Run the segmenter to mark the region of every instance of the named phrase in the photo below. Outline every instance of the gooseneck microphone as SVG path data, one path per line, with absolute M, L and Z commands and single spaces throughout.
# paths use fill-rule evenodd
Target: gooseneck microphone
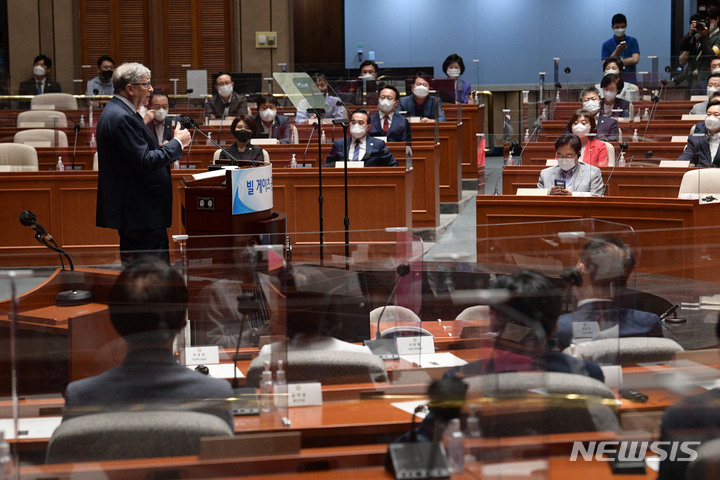
M 377 327 L 376 336 L 375 338 L 376 340 L 380 338 L 380 325 L 382 317 L 387 307 L 392 299 L 399 284 L 401 279 L 409 273 L 410 273 L 410 268 L 409 264 L 405 263 L 401 263 L 396 267 L 396 272 L 399 276 L 395 282 L 392 290 L 384 306 L 379 315 L 376 323 Z
M 615 162 L 606 182 L 603 189 L 602 196 L 605 196 L 607 190 L 611 179 L 615 169 L 618 165 L 618 160 L 622 154 L 628 147 L 628 143 L 623 141 L 620 145 L 620 152 L 615 160 Z
M 303 154 L 302 162 L 302 166 L 305 167 L 306 165 L 306 155 L 313 137 L 314 132 L 316 128 L 317 124 L 313 124 L 311 131 L 305 150 Z
M 73 261 L 69 254 L 64 250 L 58 246 L 54 239 L 38 221 L 34 213 L 28 210 L 25 210 L 20 213 L 19 218 L 21 224 L 31 228 L 35 231 L 35 237 L 37 241 L 53 251 L 58 253 L 61 259 L 62 269 L 66 270 L 62 259 L 63 255 L 67 259 L 70 271 L 66 276 L 65 281 L 68 285 L 70 289 L 66 291 L 60 291 L 56 297 L 56 305 L 63 306 L 76 305 L 80 305 L 92 302 L 93 297 L 91 292 L 76 288 L 83 282 L 82 274 L 76 273 Z
M 199 133 L 203 136 L 215 146 L 224 152 L 231 161 L 233 165 L 237 165 L 237 159 L 226 149 L 217 142 L 207 135 L 201 130 L 196 122 L 189 116 L 181 117 L 181 122 L 183 126 L 187 129 L 194 129 L 195 132 Z M 253 166 L 258 166 L 257 161 L 251 160 Z
M 73 128 L 75 134 L 74 138 L 73 153 L 72 159 L 71 168 L 74 172 L 75 168 L 76 148 L 77 144 L 78 134 L 81 128 L 80 124 L 76 123 Z

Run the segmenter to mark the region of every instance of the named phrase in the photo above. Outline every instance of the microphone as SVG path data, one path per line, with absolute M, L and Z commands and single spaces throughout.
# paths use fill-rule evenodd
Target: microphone
M 189 116 L 181 117 L 181 122 L 183 126 L 187 129 L 193 128 L 194 131 L 199 133 L 212 143 L 214 145 L 225 153 L 232 162 L 232 166 L 237 164 L 237 159 L 226 149 L 214 140 L 207 135 L 201 130 L 196 122 Z M 257 166 L 257 162 L 255 160 L 251 160 L 253 166 Z M 188 155 L 189 158 L 189 152 Z
M 77 144 L 78 134 L 81 128 L 80 124 L 75 124 L 73 128 L 75 133 L 74 139 L 73 154 L 72 159 L 71 168 L 74 172 L 75 168 L 76 148 Z
M 502 178 L 502 176 L 507 165 L 508 165 L 507 162 L 504 162 L 498 178 L 496 181 L 494 188 L 494 192 L 493 195 L 498 195 L 498 189 L 499 183 Z M 519 145 L 517 141 L 513 141 L 512 143 L 511 141 L 511 145 L 509 148 L 509 153 L 516 152 Z
M 396 267 L 396 272 L 399 276 L 395 282 L 393 288 L 387 301 L 379 315 L 376 323 L 377 327 L 376 335 L 375 340 L 378 340 L 380 337 L 380 325 L 381 319 L 386 309 L 395 293 L 396 289 L 399 284 L 400 280 L 410 272 L 410 268 L 409 264 L 405 263 L 401 263 Z
M 93 93 L 95 96 L 99 94 L 99 89 L 95 88 L 94 90 L 93 88 Z
M 651 96 L 652 105 L 650 114 L 648 115 L 648 119 L 646 125 L 643 135 L 643 142 L 647 141 L 646 140 L 646 135 L 651 119 L 655 119 L 654 118 L 660 98 L 659 95 L 656 93 Z
M 602 196 L 605 196 L 611 179 L 615 169 L 618 165 L 618 160 L 620 157 L 623 151 L 625 151 L 628 147 L 628 143 L 624 142 L 623 141 L 620 145 L 620 153 L 618 153 L 613 166 L 606 182 L 603 189 Z
M 310 143 L 311 143 L 314 132 L 317 125 L 318 124 L 313 124 L 311 131 L 311 133 L 304 152 L 302 162 L 302 166 L 305 167 L 306 165 L 306 155 L 309 148 Z
M 190 101 L 189 94 L 193 93 L 194 89 L 192 88 L 188 88 L 186 91 L 187 98 L 186 107 L 186 113 L 185 115 L 187 116 L 189 111 L 189 107 Z
M 542 125 L 542 121 L 538 118 L 534 123 L 533 125 L 534 129 L 522 149 L 520 155 L 521 160 L 522 156 L 526 148 L 531 141 L 536 132 L 540 129 Z
M 31 228 L 36 232 L 35 238 L 40 243 L 59 254 L 62 262 L 62 256 L 65 256 L 69 264 L 70 272 L 66 277 L 66 281 L 69 285 L 70 289 L 66 291 L 60 291 L 56 296 L 56 305 L 61 306 L 80 305 L 92 302 L 93 298 L 92 293 L 88 291 L 78 289 L 77 286 L 83 282 L 82 274 L 76 274 L 74 264 L 69 254 L 57 245 L 53 237 L 37 221 L 35 214 L 29 210 L 25 210 L 20 213 L 19 218 L 21 224 Z M 61 267 L 65 270 L 64 262 Z

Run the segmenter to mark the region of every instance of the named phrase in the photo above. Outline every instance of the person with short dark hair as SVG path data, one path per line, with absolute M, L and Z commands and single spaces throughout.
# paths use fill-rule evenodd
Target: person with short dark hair
M 597 127 L 597 138 L 602 141 L 614 142 L 618 141 L 619 135 L 618 121 L 610 116 L 603 115 L 601 109 L 601 101 L 598 89 L 594 87 L 585 87 L 580 94 L 580 100 L 582 104 L 582 109 L 587 111 L 594 115 Z
M 697 69 L 698 65 L 698 56 L 700 53 L 700 37 L 699 32 L 706 30 L 710 24 L 701 13 L 695 13 L 690 18 L 688 33 L 681 39 L 678 49 L 680 53 L 678 60 L 679 65 L 683 67 L 683 71 L 680 75 L 676 75 L 674 79 L 676 87 L 685 83 L 689 90 L 694 90 L 697 85 L 698 77 L 698 73 Z
M 565 133 L 572 133 L 580 139 L 582 144 L 580 159 L 578 160 L 587 164 L 602 167 L 608 166 L 609 162 L 607 147 L 605 143 L 595 137 L 597 134 L 597 126 L 595 117 L 591 112 L 581 109 L 574 112 L 568 121 L 566 125 Z
M 712 59 L 720 54 L 720 8 L 716 5 L 709 5 L 705 12 L 705 20 L 707 27 L 697 32 L 697 48 L 698 52 L 695 57 L 697 64 L 697 76 L 698 82 L 695 90 L 696 94 L 703 94 L 707 87 L 707 81 L 711 73 L 711 69 Z
M 707 112 L 707 108 L 709 103 L 720 91 L 720 73 L 712 73 L 708 78 L 706 82 L 706 92 L 708 99 L 702 102 L 700 102 L 694 105 L 689 113 L 692 115 L 703 115 Z
M 688 136 L 686 147 L 678 158 L 679 161 L 689 161 L 694 165 L 698 167 L 720 167 L 720 156 L 718 152 L 720 144 L 720 99 L 716 98 L 708 103 L 704 125 L 704 132 L 698 132 L 699 135 L 692 134 Z
M 416 72 L 412 88 L 412 94 L 404 97 L 400 99 L 397 112 L 402 113 L 407 117 L 420 117 L 420 121 L 424 123 L 436 121 L 444 122 L 446 118 L 441 106 L 438 104 L 439 114 L 437 120 L 435 116 L 436 99 L 429 95 L 430 85 L 428 78 L 423 72 Z
M 328 119 L 340 119 L 345 118 L 345 108 L 340 98 L 331 94 L 332 92 L 327 78 L 322 73 L 314 73 L 312 78 L 318 88 L 325 98 L 329 106 L 329 110 L 323 113 L 323 118 Z M 308 119 L 315 119 L 316 115 L 298 108 L 296 115 L 295 124 L 303 124 L 308 122 Z
M 49 75 L 52 69 L 52 60 L 44 54 L 40 54 L 33 59 L 33 76 L 28 80 L 21 82 L 19 90 L 19 95 L 39 95 L 45 93 L 61 93 L 62 89 L 59 83 L 50 79 Z
M 373 137 L 386 137 L 386 142 L 411 142 L 411 132 L 410 125 L 406 118 L 396 112 L 399 100 L 399 92 L 396 87 L 389 85 L 385 85 L 379 90 L 378 105 L 378 112 L 371 116 L 371 128 L 368 134 Z
M 150 97 L 150 109 L 146 111 L 144 121 L 152 133 L 156 135 L 159 144 L 162 145 L 171 140 L 173 136 L 174 125 L 172 121 L 168 116 L 169 108 L 169 102 L 167 94 L 161 90 L 154 90 Z
M 229 400 L 233 396 L 229 382 L 203 375 L 178 364 L 174 357 L 173 340 L 185 326 L 188 300 L 188 291 L 180 274 L 167 264 L 156 258 L 146 257 L 128 266 L 118 277 L 108 293 L 108 308 L 112 325 L 125 342 L 127 353 L 122 364 L 96 376 L 71 382 L 66 389 L 63 420 L 95 413 L 142 409 L 155 410 L 190 410 L 214 414 L 233 426 L 233 418 Z
M 470 83 L 465 80 L 458 78 L 465 73 L 465 66 L 462 57 L 455 53 L 453 53 L 446 58 L 442 65 L 442 69 L 450 79 L 455 79 L 455 103 L 467 104 L 470 95 L 471 87 Z
M 630 103 L 631 102 L 618 98 L 618 94 L 624 89 L 624 82 L 622 76 L 614 73 L 604 75 L 601 81 L 602 95 L 603 100 L 602 105 L 602 113 L 607 116 L 628 118 Z M 621 110 L 618 114 L 617 110 Z
M 347 140 L 348 148 L 348 156 L 351 161 L 363 161 L 365 167 L 378 166 L 398 166 L 397 162 L 386 146 L 385 142 L 381 140 L 368 135 L 370 128 L 370 116 L 368 111 L 364 109 L 359 109 L 352 113 L 349 131 L 350 135 Z M 334 142 L 333 146 L 326 160 L 326 165 L 334 166 L 336 162 L 345 161 L 344 148 L 344 139 L 340 138 Z
M 609 57 L 617 57 L 624 66 L 623 80 L 637 85 L 637 79 L 636 72 L 640 57 L 639 45 L 637 39 L 633 37 L 625 35 L 627 27 L 627 20 L 624 14 L 618 13 L 612 17 L 611 24 L 614 35 L 610 39 L 603 43 L 601 51 L 601 59 L 604 60 Z
M 248 113 L 247 100 L 244 94 L 240 94 L 234 91 L 234 83 L 229 73 L 222 72 L 216 77 L 215 84 L 215 88 L 216 92 L 211 99 L 206 105 L 206 110 L 205 114 L 212 119 L 224 119 L 229 116 L 235 116 Z
M 627 260 L 627 251 L 620 246 L 623 243 L 615 239 L 611 240 L 603 236 L 599 236 L 590 239 L 583 247 L 576 267 L 581 279 L 580 285 L 572 285 L 573 293 L 577 301 L 577 308 L 573 312 L 560 316 L 554 338 L 559 349 L 563 349 L 576 342 L 608 338 L 631 337 L 663 337 L 661 321 L 656 314 L 633 309 L 619 308 L 614 301 L 614 296 L 627 282 L 629 264 Z M 576 325 L 583 325 L 577 331 L 589 332 L 580 334 L 576 333 Z
M 115 66 L 114 60 L 109 55 L 104 55 L 98 58 L 97 66 L 98 75 L 88 81 L 85 96 L 102 95 L 113 95 L 114 91 L 112 83 L 112 77 Z
M 224 149 L 236 160 L 246 160 L 264 162 L 263 149 L 257 146 L 251 144 L 251 139 L 255 136 L 258 128 L 257 124 L 251 115 L 244 114 L 240 114 L 232 121 L 230 129 L 236 139 L 234 143 Z M 220 159 L 230 159 L 223 150 L 220 154 Z
M 361 78 L 365 78 L 369 80 L 373 80 L 377 79 L 379 70 L 377 63 L 372 60 L 365 60 L 360 64 L 359 69 L 359 75 Z
M 640 96 L 639 89 L 635 84 L 625 81 L 624 80 L 622 90 L 617 94 L 617 98 L 631 102 L 640 101 Z M 603 63 L 603 76 L 609 74 L 616 74 L 622 76 L 624 70 L 624 66 L 618 58 L 614 57 L 607 57 Z M 600 83 L 594 85 L 599 90 L 602 88 Z
M 286 115 L 277 114 L 278 103 L 276 98 L 272 95 L 259 95 L 256 100 L 258 112 L 253 118 L 258 126 L 258 128 L 253 138 L 276 138 L 280 144 L 289 144 L 292 140 L 292 131 L 290 125 L 290 120 Z
M 580 139 L 575 134 L 564 134 L 555 141 L 555 148 L 558 165 L 545 168 L 540 173 L 537 187 L 541 189 L 549 189 L 549 195 L 556 195 L 571 196 L 576 192 L 589 192 L 595 196 L 601 196 L 603 192 L 603 183 L 601 171 L 598 167 L 579 162 L 582 146 Z

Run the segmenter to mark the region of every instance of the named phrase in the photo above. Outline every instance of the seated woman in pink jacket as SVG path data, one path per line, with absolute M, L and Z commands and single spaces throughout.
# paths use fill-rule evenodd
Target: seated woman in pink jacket
M 577 135 L 581 141 L 582 145 L 581 155 L 579 160 L 587 164 L 600 167 L 608 166 L 609 162 L 607 147 L 605 143 L 596 138 L 597 128 L 595 117 L 592 113 L 586 110 L 580 109 L 575 112 L 568 121 L 565 131 Z

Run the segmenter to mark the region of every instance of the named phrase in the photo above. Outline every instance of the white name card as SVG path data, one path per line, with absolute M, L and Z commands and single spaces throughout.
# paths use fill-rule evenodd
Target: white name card
M 288 407 L 314 406 L 322 406 L 322 390 L 320 382 L 308 382 L 306 383 L 294 383 L 288 384 Z
M 573 338 L 591 338 L 595 336 L 600 330 L 598 322 L 573 322 Z
M 347 163 L 347 167 L 350 168 L 363 168 L 364 166 L 364 161 L 348 161 Z M 345 166 L 345 162 L 341 161 L 337 161 L 339 162 L 335 162 L 335 168 L 344 168 Z
M 186 365 L 217 364 L 219 363 L 219 346 L 207 346 L 205 347 L 193 347 L 185 348 L 185 361 Z
M 401 337 L 396 337 L 396 342 L 399 355 L 424 354 L 431 354 L 435 352 L 434 347 L 434 337 L 425 335 L 423 336 Z

